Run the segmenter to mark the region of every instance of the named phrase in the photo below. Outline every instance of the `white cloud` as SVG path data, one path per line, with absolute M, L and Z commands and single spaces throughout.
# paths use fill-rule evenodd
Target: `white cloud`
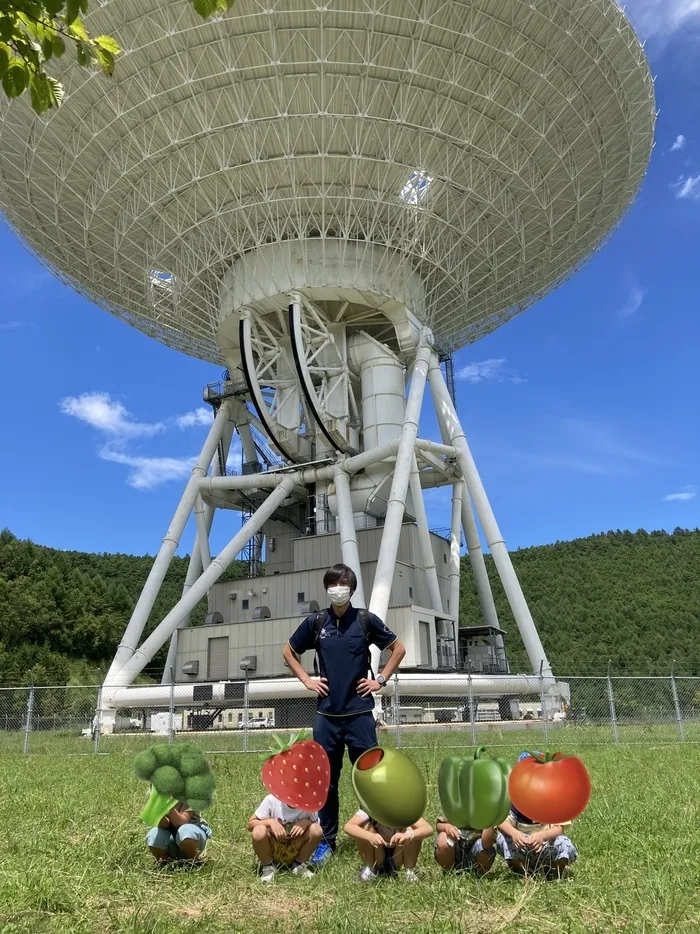
M 700 20 L 700 0 L 629 0 L 625 5 L 625 11 L 642 38 L 652 38 L 663 39 L 667 38 L 682 27 L 690 27 Z
M 697 494 L 697 487 L 693 486 L 687 486 L 682 491 L 666 495 L 663 499 L 665 502 L 684 501 L 688 501 L 694 499 Z
M 680 176 L 677 182 L 672 186 L 676 191 L 676 199 L 690 198 L 696 200 L 700 200 L 700 175 L 686 177 Z
M 646 293 L 644 289 L 637 287 L 633 287 L 626 303 L 617 313 L 622 317 L 630 317 L 638 311 L 644 300 Z
M 162 432 L 165 427 L 164 422 L 146 423 L 135 421 L 123 404 L 112 399 L 109 393 L 101 392 L 93 392 L 74 397 L 66 397 L 58 403 L 63 414 L 75 417 L 96 429 L 117 439 L 124 440 L 137 437 L 148 437 Z
M 205 407 L 201 407 L 176 418 L 176 423 L 179 428 L 184 429 L 196 426 L 209 426 L 213 419 L 213 414 L 212 409 Z
M 189 476 L 196 461 L 196 457 L 175 458 L 171 457 L 152 457 L 134 456 L 106 447 L 99 452 L 100 459 L 127 466 L 132 468 L 127 478 L 127 484 L 139 490 L 152 490 L 171 480 L 184 478 Z
M 493 358 L 469 364 L 456 371 L 456 378 L 475 384 L 486 382 L 503 382 L 507 380 L 517 384 L 527 381 L 505 367 L 506 358 Z
M 687 140 L 683 134 L 679 134 L 670 149 L 670 152 L 678 151 L 683 149 Z

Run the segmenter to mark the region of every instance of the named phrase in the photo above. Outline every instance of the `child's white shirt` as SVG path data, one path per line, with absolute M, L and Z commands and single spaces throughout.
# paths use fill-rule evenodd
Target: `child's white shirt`
M 255 812 L 255 817 L 260 820 L 276 819 L 284 824 L 293 823 L 303 820 L 307 820 L 313 823 L 318 823 L 318 812 L 310 812 L 289 806 L 270 794 L 265 797 Z

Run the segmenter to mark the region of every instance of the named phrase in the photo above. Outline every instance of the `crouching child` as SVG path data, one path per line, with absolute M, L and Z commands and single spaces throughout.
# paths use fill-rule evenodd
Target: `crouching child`
M 157 827 L 153 827 L 148 833 L 146 840 L 151 853 L 159 863 L 188 862 L 194 865 L 201 863 L 207 843 L 211 837 L 211 829 L 205 820 L 185 802 L 178 802 L 159 823 Z
M 441 814 L 436 823 L 437 838 L 434 851 L 435 859 L 445 872 L 453 870 L 459 873 L 470 870 L 482 876 L 489 871 L 495 858 L 496 829 L 488 828 L 482 831 L 475 830 L 469 827 L 459 828 L 450 823 Z
M 261 865 L 260 882 L 271 883 L 280 867 L 290 867 L 293 875 L 306 879 L 314 875 L 307 865 L 307 861 L 321 841 L 323 835 L 317 812 L 304 811 L 287 805 L 272 795 L 267 795 L 248 822 L 248 830 L 252 836 L 253 850 Z
M 422 818 L 408 828 L 390 828 L 375 821 L 363 810 L 359 810 L 345 825 L 345 832 L 355 840 L 364 865 L 358 876 L 358 881 L 367 882 L 375 881 L 380 875 L 393 876 L 403 867 L 405 881 L 410 882 L 418 881 L 416 867 L 423 841 L 433 835 L 433 830 L 429 823 Z

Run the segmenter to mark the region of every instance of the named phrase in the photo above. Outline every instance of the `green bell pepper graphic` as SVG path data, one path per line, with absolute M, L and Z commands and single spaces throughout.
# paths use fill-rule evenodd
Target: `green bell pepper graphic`
M 447 757 L 441 763 L 438 775 L 438 789 L 444 815 L 449 822 L 460 829 L 468 828 L 480 830 L 496 826 L 505 820 L 509 812 L 508 778 L 512 767 L 505 759 L 484 757 L 485 747 L 481 746 L 475 750 L 473 758 L 454 756 Z

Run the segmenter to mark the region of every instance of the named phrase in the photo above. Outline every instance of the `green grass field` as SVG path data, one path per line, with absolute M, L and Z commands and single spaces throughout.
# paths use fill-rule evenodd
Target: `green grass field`
M 205 867 L 193 872 L 157 869 L 144 846 L 145 829 L 137 820 L 146 788 L 131 774 L 131 755 L 83 756 L 2 755 L 0 794 L 6 816 L 0 858 L 0 931 L 4 934 L 66 934 L 76 932 L 159 934 L 208 932 L 371 934 L 391 931 L 430 934 L 493 932 L 560 934 L 567 932 L 695 932 L 700 928 L 699 757 L 696 745 L 653 745 L 579 748 L 592 776 L 592 804 L 571 831 L 581 855 L 568 880 L 556 883 L 515 879 L 500 860 L 486 879 L 443 877 L 432 858 L 432 844 L 423 846 L 421 883 L 413 887 L 392 879 L 367 887 L 352 881 L 360 863 L 346 840 L 334 862 L 309 883 L 282 876 L 269 890 L 259 886 L 244 823 L 263 795 L 257 756 L 223 755 L 211 757 L 218 784 L 216 803 L 208 815 L 214 832 Z M 447 748 L 426 745 L 409 753 L 424 770 L 431 791 L 427 819 L 434 821 L 439 806 L 435 781 L 438 765 Z M 355 809 L 346 763 L 342 792 L 343 816 Z

